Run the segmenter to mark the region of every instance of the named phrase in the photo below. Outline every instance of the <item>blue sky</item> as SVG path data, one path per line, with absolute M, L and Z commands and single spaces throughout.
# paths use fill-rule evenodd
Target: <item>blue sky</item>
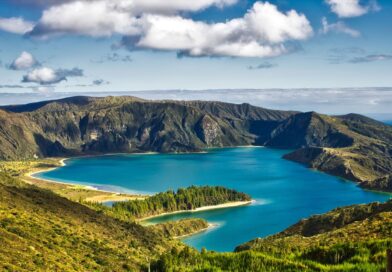
M 118 6 L 108 5 L 102 0 L 3 0 L 0 4 L 0 92 L 45 92 L 100 91 L 104 92 L 121 91 L 180 89 L 297 88 L 392 87 L 392 27 L 392 2 L 388 0 L 277 0 L 273 1 L 217 0 L 163 0 L 113 0 Z

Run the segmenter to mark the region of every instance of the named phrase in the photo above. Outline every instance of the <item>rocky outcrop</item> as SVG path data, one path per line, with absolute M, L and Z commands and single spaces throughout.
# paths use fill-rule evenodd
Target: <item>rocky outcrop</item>
M 222 142 L 221 137 L 223 136 L 220 128 L 217 122 L 210 117 L 209 115 L 204 115 L 199 121 L 196 125 L 195 130 L 200 139 L 208 146 L 213 147 L 213 146 L 217 147 L 222 146 Z

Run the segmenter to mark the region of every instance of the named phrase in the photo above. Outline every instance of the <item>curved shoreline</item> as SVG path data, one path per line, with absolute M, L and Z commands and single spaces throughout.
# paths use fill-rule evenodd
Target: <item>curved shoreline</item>
M 104 190 L 96 188 L 90 185 L 85 185 L 76 183 L 59 181 L 33 176 L 36 174 L 51 171 L 56 169 L 60 167 L 66 166 L 65 161 L 72 158 L 62 158 L 58 160 L 59 166 L 43 169 L 30 171 L 24 174 L 25 177 L 35 180 L 39 182 L 43 182 L 57 184 L 72 188 L 76 187 L 81 188 L 87 191 L 98 192 L 102 192 L 104 195 L 96 195 L 85 198 L 84 201 L 88 201 L 101 203 L 110 202 L 117 202 L 129 200 L 143 199 L 152 195 L 146 194 L 132 194 L 115 191 Z M 212 210 L 228 208 L 249 205 L 257 201 L 253 199 L 249 201 L 244 201 L 230 202 L 217 205 L 205 206 L 197 208 L 193 210 L 186 210 L 164 213 L 159 214 L 138 219 L 137 221 L 142 222 L 154 218 L 172 214 L 184 213 L 191 212 L 191 213 Z M 137 155 L 153 155 L 158 153 L 149 152 L 147 153 L 130 153 Z M 81 156 L 80 158 L 87 157 L 95 157 L 92 155 L 85 156 Z M 106 154 L 103 156 L 112 155 L 117 155 L 115 154 Z
M 242 206 L 246 206 L 256 202 L 255 200 L 251 200 L 247 201 L 241 201 L 222 203 L 224 204 L 213 205 L 200 207 L 192 210 L 182 210 L 178 211 L 161 213 L 156 215 L 153 215 L 137 219 L 137 221 L 143 223 L 143 221 L 146 221 L 153 218 L 163 217 L 163 216 L 176 214 L 187 213 L 195 213 L 199 212 L 212 210 L 229 208 Z
M 39 182 L 49 186 L 53 185 L 64 186 L 65 189 L 75 190 L 76 189 L 82 189 L 86 191 L 87 195 L 83 200 L 90 202 L 95 202 L 99 203 L 112 202 L 124 201 L 128 200 L 143 199 L 149 195 L 145 194 L 134 194 L 116 191 L 104 190 L 96 188 L 90 185 L 86 185 L 70 182 L 65 182 L 48 179 L 43 178 L 34 176 L 35 174 L 51 171 L 60 167 L 66 166 L 65 161 L 72 158 L 62 158 L 58 160 L 59 166 L 54 167 L 50 167 L 43 169 L 36 169 L 28 172 L 23 175 L 25 182 L 39 186 Z M 44 188 L 47 186 L 43 186 Z

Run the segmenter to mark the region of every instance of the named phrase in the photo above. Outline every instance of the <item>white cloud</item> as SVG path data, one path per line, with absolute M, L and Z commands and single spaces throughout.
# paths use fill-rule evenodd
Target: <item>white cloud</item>
M 178 0 L 165 1 L 157 0 L 117 0 L 113 1 L 101 1 L 85 2 L 79 1 L 51 7 L 44 12 L 39 22 L 30 35 L 45 37 L 55 34 L 74 34 L 98 37 L 119 34 L 126 36 L 124 41 L 128 42 L 127 46 L 163 50 L 172 50 L 193 56 L 216 56 L 264 57 L 280 55 L 288 51 L 283 43 L 294 40 L 303 40 L 311 36 L 313 32 L 312 28 L 305 15 L 297 13 L 294 9 L 285 13 L 279 11 L 276 6 L 267 2 L 256 2 L 250 10 L 243 17 L 220 23 L 207 23 L 185 18 L 179 15 L 165 14 L 180 11 L 196 11 L 212 5 L 221 6 L 232 4 L 237 0 L 202 0 L 198 1 Z
M 35 36 L 45 37 L 55 34 L 73 34 L 86 35 L 95 37 L 110 36 L 114 34 L 129 35 L 139 34 L 138 16 L 146 13 L 163 14 L 173 14 L 180 11 L 198 11 L 214 5 L 220 7 L 233 4 L 238 0 L 200 0 L 196 1 L 182 0 L 116 0 L 108 1 L 98 0 L 96 1 L 78 1 L 65 3 L 51 7 L 44 11 L 41 18 L 31 34 Z
M 38 63 L 34 57 L 29 52 L 23 51 L 18 58 L 15 59 L 10 66 L 11 69 L 16 70 L 22 70 L 29 69 L 38 64 Z
M 78 1 L 51 7 L 44 11 L 40 21 L 31 33 L 31 35 L 45 37 L 49 35 L 68 34 L 73 34 L 86 35 L 96 37 L 109 36 L 115 33 L 126 35 L 136 34 L 138 30 L 135 26 L 137 22 L 137 18 L 131 16 L 127 7 L 120 5 L 120 1 L 108 2 L 110 1 L 102 1 L 86 2 Z
M 234 19 L 223 23 L 208 24 L 203 22 L 199 22 L 177 16 L 146 15 L 142 17 L 142 34 L 140 39 L 134 45 L 138 47 L 165 50 L 175 50 L 193 56 L 211 56 L 215 55 L 226 56 L 251 57 L 267 57 L 280 55 L 287 52 L 284 42 L 292 40 L 303 40 L 311 36 L 313 32 L 309 22 L 303 14 L 299 14 L 293 10 L 286 13 L 279 12 L 275 4 L 256 2 L 243 18 Z
M 329 24 L 326 18 L 324 17 L 322 20 L 322 27 L 321 32 L 324 34 L 326 34 L 330 32 L 334 32 L 346 34 L 353 37 L 360 37 L 361 35 L 361 33 L 357 30 L 351 28 L 347 26 L 344 22 L 340 21 L 339 21 L 335 23 Z
M 153 12 L 170 13 L 178 11 L 197 11 L 213 6 L 222 7 L 234 4 L 238 1 L 236 0 L 198 0 L 194 1 L 184 0 L 118 0 L 105 1 L 108 2 L 117 3 L 125 7 L 130 7 L 135 10 L 142 12 Z M 76 0 L 10 0 L 18 4 L 25 5 L 30 5 L 53 6 L 68 3 L 75 2 Z M 100 0 L 78 0 L 80 2 L 91 2 L 98 1 Z
M 36 92 L 42 94 L 49 94 L 54 91 L 55 88 L 52 86 L 36 86 L 32 87 L 32 89 L 35 93 Z
M 374 0 L 370 1 L 368 5 L 364 6 L 360 4 L 360 0 L 325 0 L 326 2 L 330 7 L 332 11 L 340 17 L 343 18 L 356 17 L 361 16 L 371 11 L 376 11 L 380 10 L 380 8 L 376 0 Z
M 22 34 L 22 35 L 30 31 L 34 28 L 34 23 L 29 21 L 25 21 L 24 19 L 15 17 L 8 18 L 4 18 L 0 17 L 0 30 L 16 34 Z
M 122 0 L 123 3 L 129 3 L 129 7 L 136 13 L 156 13 L 160 14 L 164 13 L 174 13 L 180 11 L 189 11 L 193 12 L 202 10 L 212 6 L 222 7 L 231 5 L 236 4 L 237 0 L 184 0 L 134 0 L 132 1 Z
M 23 81 L 24 82 L 33 82 L 41 84 L 49 84 L 53 83 L 58 80 L 56 73 L 53 69 L 45 67 L 41 67 L 43 68 L 39 68 L 35 69 L 24 76 Z
M 22 82 L 26 83 L 28 82 L 33 83 L 37 83 L 41 85 L 55 84 L 68 79 L 66 78 L 68 77 L 79 77 L 83 76 L 83 70 L 82 70 L 78 68 L 74 68 L 69 70 L 67 69 L 60 69 L 54 70 L 50 68 L 46 67 L 41 67 L 31 71 L 26 75 L 23 78 Z

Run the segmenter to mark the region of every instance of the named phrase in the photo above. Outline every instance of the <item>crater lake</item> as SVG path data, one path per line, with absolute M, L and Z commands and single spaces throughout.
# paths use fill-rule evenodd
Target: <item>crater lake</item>
M 146 223 L 156 223 L 190 217 L 203 218 L 216 226 L 204 232 L 184 238 L 184 242 L 199 249 L 204 248 L 217 251 L 231 251 L 238 245 L 258 237 L 264 237 L 278 232 L 302 219 L 311 215 L 323 213 L 340 206 L 378 201 L 383 202 L 390 198 L 389 194 L 367 191 L 358 187 L 356 183 L 348 181 L 310 169 L 300 164 L 281 159 L 290 150 L 282 150 L 259 147 L 240 147 L 232 148 L 211 149 L 204 153 L 180 154 L 146 154 L 110 155 L 91 157 L 74 158 L 67 160 L 65 166 L 47 172 L 37 173 L 36 177 L 56 181 L 93 186 L 98 189 L 119 192 L 150 194 L 193 185 L 219 185 L 247 193 L 256 201 L 252 205 L 190 213 L 181 213 L 152 218 Z

